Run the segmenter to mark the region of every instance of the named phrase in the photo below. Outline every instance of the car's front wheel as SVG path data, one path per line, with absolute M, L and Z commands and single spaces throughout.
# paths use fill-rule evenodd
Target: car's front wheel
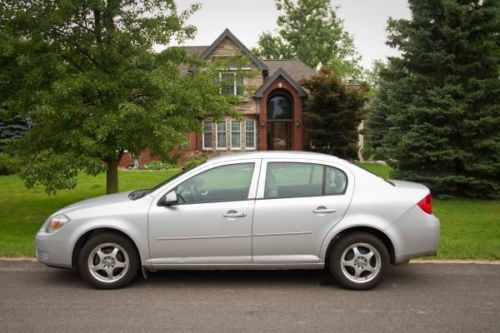
M 365 290 L 373 288 L 382 281 L 389 263 L 389 254 L 383 242 L 377 237 L 368 233 L 357 232 L 345 235 L 335 241 L 331 250 L 329 260 L 329 268 L 336 281 L 343 287 L 350 289 L 361 290 Z
M 92 285 L 101 289 L 114 289 L 124 287 L 132 281 L 138 272 L 139 266 L 139 257 L 133 244 L 126 238 L 118 234 L 112 233 L 103 233 L 90 238 L 85 244 L 80 252 L 79 261 L 79 269 L 82 277 Z

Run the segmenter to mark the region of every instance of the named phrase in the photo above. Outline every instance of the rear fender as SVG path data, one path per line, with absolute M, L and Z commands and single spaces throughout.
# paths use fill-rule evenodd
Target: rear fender
M 329 231 L 325 237 L 322 242 L 320 253 L 320 258 L 323 262 L 327 258 L 329 246 L 336 237 L 346 230 L 351 229 L 355 230 L 357 228 L 361 229 L 366 228 L 373 229 L 386 235 L 394 245 L 391 235 L 389 235 L 383 230 L 389 226 L 390 222 L 382 218 L 376 216 L 364 214 L 356 214 L 352 215 L 345 216 L 343 220 Z

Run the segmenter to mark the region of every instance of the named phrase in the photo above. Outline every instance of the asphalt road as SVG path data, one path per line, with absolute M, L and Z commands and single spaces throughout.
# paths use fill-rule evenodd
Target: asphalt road
M 87 286 L 75 272 L 46 268 L 38 263 L 26 261 L 0 261 L 0 332 L 157 332 L 189 332 L 198 331 L 221 332 L 302 332 L 306 331 L 325 332 L 500 332 L 500 265 L 474 264 L 413 264 L 392 268 L 383 284 L 373 291 L 361 292 L 343 290 L 331 283 L 327 274 L 317 271 L 295 271 L 255 272 L 243 271 L 181 272 L 177 271 L 154 273 L 147 282 L 139 279 L 129 288 L 110 291 L 99 291 Z

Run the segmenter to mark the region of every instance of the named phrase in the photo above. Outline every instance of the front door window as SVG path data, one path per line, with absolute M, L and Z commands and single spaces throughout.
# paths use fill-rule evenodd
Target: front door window
M 215 202 L 223 202 L 247 200 L 254 168 L 254 163 L 242 163 L 217 167 L 201 173 L 187 180 L 179 185 L 176 190 L 180 204 L 191 204 Z
M 292 150 L 292 139 L 293 115 L 292 100 L 285 94 L 280 93 L 272 96 L 268 102 L 268 112 L 267 114 L 268 118 L 267 129 L 267 145 L 269 150 Z

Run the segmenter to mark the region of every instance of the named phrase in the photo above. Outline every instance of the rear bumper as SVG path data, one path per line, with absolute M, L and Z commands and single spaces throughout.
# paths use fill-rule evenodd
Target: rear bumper
M 387 227 L 386 231 L 393 243 L 395 255 L 395 263 L 403 262 L 413 258 L 422 256 L 433 255 L 437 253 L 440 234 L 440 221 L 435 215 L 424 213 L 419 207 L 415 206 L 394 223 Z

